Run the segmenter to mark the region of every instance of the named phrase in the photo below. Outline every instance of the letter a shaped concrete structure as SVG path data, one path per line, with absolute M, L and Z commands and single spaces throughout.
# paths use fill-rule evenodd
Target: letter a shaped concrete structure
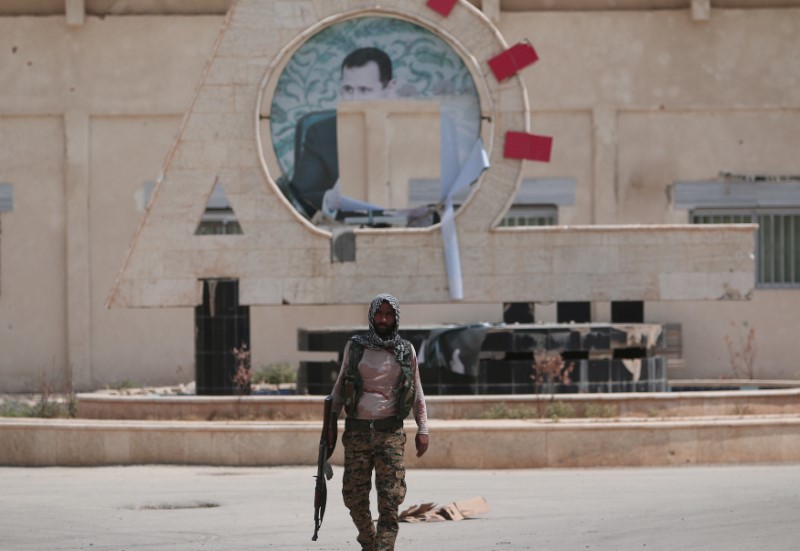
M 269 100 L 286 61 L 309 37 L 335 23 L 362 16 L 400 18 L 434 32 L 456 51 L 469 69 L 478 90 L 482 120 L 480 132 L 491 162 L 456 215 L 465 302 L 560 300 L 704 300 L 748 298 L 754 283 L 754 226 L 606 226 L 523 228 L 497 228 L 519 187 L 524 160 L 504 158 L 503 149 L 506 132 L 532 132 L 527 92 L 519 74 L 498 82 L 487 61 L 510 46 L 489 19 L 465 0 L 460 0 L 446 17 L 417 0 L 318 0 L 298 1 L 239 0 L 232 5 L 174 144 L 167 155 L 163 171 L 107 302 L 114 307 L 192 307 L 202 302 L 202 278 L 238 278 L 242 305 L 359 303 L 388 288 L 408 303 L 438 303 L 450 301 L 441 234 L 437 224 L 426 228 L 355 229 L 356 258 L 353 262 L 331 262 L 331 234 L 299 215 L 276 186 L 277 165 L 268 128 Z M 194 235 L 216 182 L 220 183 L 244 232 L 239 235 Z M 536 64 L 523 70 L 536 71 Z

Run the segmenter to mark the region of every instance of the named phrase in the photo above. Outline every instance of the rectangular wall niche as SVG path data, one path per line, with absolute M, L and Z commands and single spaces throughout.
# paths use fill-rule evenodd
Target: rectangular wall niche
M 644 302 L 640 301 L 611 301 L 611 319 L 612 323 L 644 323 Z
M 587 323 L 591 322 L 591 303 L 583 301 L 561 301 L 557 303 L 557 319 L 558 323 Z
M 9 212 L 13 211 L 13 185 L 6 183 L 0 183 L 0 212 Z
M 239 305 L 239 284 L 238 280 L 220 279 L 203 280 L 203 304 L 195 308 L 196 358 L 196 391 L 198 395 L 230 395 L 246 389 L 238 389 L 234 383 L 238 363 L 233 348 L 250 351 L 249 314 L 249 307 Z

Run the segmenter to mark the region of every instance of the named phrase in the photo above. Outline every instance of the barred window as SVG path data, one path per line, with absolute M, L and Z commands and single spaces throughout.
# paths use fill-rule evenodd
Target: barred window
M 201 221 L 196 230 L 195 235 L 220 235 L 243 234 L 242 229 L 234 213 L 231 209 L 207 209 L 204 214 Z
M 242 228 L 220 182 L 217 182 L 214 187 L 207 203 L 206 209 L 196 230 L 195 235 L 220 235 L 243 234 Z
M 706 209 L 693 211 L 691 217 L 692 224 L 757 223 L 759 227 L 757 232 L 756 249 L 756 261 L 757 287 L 770 288 L 800 287 L 800 208 L 788 209 L 752 209 L 740 210 Z
M 13 185 L 6 183 L 0 183 L 0 212 L 9 212 L 13 211 Z
M 13 211 L 13 185 L 6 183 L 0 183 L 0 213 L 5 212 L 9 212 Z M 2 232 L 0 228 L 0 235 Z
M 500 227 L 529 226 L 552 226 L 557 224 L 557 207 L 554 205 L 512 205 L 500 223 Z

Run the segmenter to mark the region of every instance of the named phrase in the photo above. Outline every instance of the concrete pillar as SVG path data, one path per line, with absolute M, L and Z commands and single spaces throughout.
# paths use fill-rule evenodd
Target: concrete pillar
M 67 25 L 79 26 L 84 24 L 85 20 L 85 0 L 65 0 L 65 12 Z
M 711 0 L 692 0 L 691 5 L 691 12 L 692 20 L 697 21 L 710 21 L 711 4 Z
M 619 193 L 616 168 L 617 130 L 617 113 L 613 106 L 605 105 L 599 105 L 593 111 L 593 173 L 592 200 L 592 224 L 616 224 L 618 220 L 618 197 Z
M 598 302 L 592 302 L 592 320 L 595 322 L 603 322 L 607 323 L 611 321 L 611 303 L 606 301 L 602 301 Z
M 90 117 L 86 111 L 66 111 L 64 118 L 66 153 L 65 183 L 66 233 L 66 288 L 67 366 L 72 375 L 73 385 L 76 389 L 85 388 L 92 382 L 91 357 L 91 290 L 89 204 L 89 133 Z

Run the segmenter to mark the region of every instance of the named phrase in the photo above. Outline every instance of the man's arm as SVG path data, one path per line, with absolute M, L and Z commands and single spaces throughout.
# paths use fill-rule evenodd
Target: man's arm
M 415 400 L 413 408 L 415 419 L 418 429 L 415 439 L 415 444 L 417 452 L 416 457 L 422 457 L 428 449 L 429 443 L 429 439 L 427 423 L 427 409 L 419 372 L 417 359 L 415 350 L 412 345 L 412 372 L 414 373 L 415 395 Z
M 328 445 L 331 453 L 335 447 L 338 435 L 338 419 L 343 408 L 343 403 L 341 397 L 341 387 L 344 373 L 349 362 L 349 357 L 350 341 L 348 341 L 343 352 L 343 360 L 335 383 L 331 395 L 333 398 L 328 436 Z

